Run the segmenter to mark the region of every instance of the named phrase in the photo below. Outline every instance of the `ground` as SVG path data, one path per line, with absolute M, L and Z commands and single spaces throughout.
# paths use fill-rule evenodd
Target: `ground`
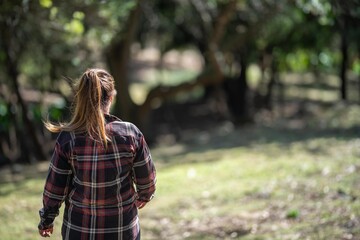
M 360 129 L 356 123 L 360 112 L 358 106 L 349 106 L 345 108 L 341 106 L 328 112 L 322 112 L 326 119 L 303 122 L 299 124 L 298 119 L 287 119 L 287 121 L 261 122 L 240 127 L 235 126 L 229 122 L 220 121 L 210 130 L 203 129 L 183 131 L 180 137 L 165 136 L 158 138 L 157 144 L 152 146 L 152 154 L 157 167 L 158 181 L 156 196 L 140 213 L 143 239 L 195 239 L 253 239 L 360 239 L 360 159 Z M 0 214 L 1 218 L 0 233 L 1 239 L 7 240 L 18 239 L 41 239 L 37 235 L 38 210 L 41 206 L 41 195 L 48 162 L 43 162 L 33 165 L 17 166 L 11 171 L 9 167 L 0 170 Z M 56 220 L 53 239 L 60 239 L 61 217 Z

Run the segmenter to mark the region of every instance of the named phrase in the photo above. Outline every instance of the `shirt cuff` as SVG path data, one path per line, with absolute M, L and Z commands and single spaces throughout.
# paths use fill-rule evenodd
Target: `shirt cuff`
M 49 228 L 53 226 L 54 219 L 59 215 L 59 210 L 56 208 L 49 208 L 47 209 L 43 208 L 39 210 L 40 222 L 38 226 L 38 229 L 41 230 Z

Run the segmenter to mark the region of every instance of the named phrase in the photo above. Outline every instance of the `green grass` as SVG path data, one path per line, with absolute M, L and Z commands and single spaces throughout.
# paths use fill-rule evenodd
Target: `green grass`
M 329 127 L 319 130 L 315 128 L 291 129 L 285 126 L 279 127 L 251 126 L 236 129 L 222 126 L 209 132 L 199 132 L 177 144 L 160 146 L 152 148 L 152 155 L 157 166 L 158 180 L 156 196 L 140 213 L 143 239 L 244 239 L 248 240 L 265 239 L 360 239 L 360 147 L 359 130 L 355 121 L 350 125 L 341 122 L 347 115 L 342 111 L 337 125 L 324 124 Z M 36 165 L 23 167 L 22 176 L 11 176 L 6 168 L 1 170 L 0 197 L 0 238 L 4 240 L 21 239 L 40 239 L 37 234 L 38 210 L 41 206 L 41 194 L 46 172 L 47 163 L 41 163 Z M 60 239 L 61 216 L 55 222 L 55 232 L 52 239 Z M 352 116 L 358 114 L 354 107 L 349 109 Z
M 278 139 L 264 143 L 263 141 L 257 142 L 256 138 L 246 146 L 231 147 L 203 152 L 190 151 L 173 157 L 173 162 L 161 167 L 159 173 L 158 196 L 150 206 L 141 213 L 145 235 L 150 232 L 159 234 L 148 239 L 240 239 L 259 239 L 337 239 L 351 235 L 359 237 L 359 197 L 356 189 L 360 186 L 358 151 L 360 144 L 356 138 L 342 138 L 340 133 L 339 136 L 327 137 L 310 137 L 298 136 L 300 140 L 295 139 L 286 143 Z M 259 136 L 263 133 L 277 135 L 282 130 L 256 129 L 252 133 Z M 240 129 L 232 133 L 240 138 L 246 138 Z M 226 137 L 219 140 L 226 142 Z M 291 133 L 285 132 L 283 137 Z M 236 145 L 232 142 L 228 145 Z

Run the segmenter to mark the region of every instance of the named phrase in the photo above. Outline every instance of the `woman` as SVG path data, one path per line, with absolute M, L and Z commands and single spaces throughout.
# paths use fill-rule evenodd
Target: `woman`
M 136 126 L 131 123 L 122 121 L 108 113 L 116 92 L 114 88 L 114 79 L 110 74 L 101 69 L 89 69 L 83 74 L 75 88 L 74 111 L 70 122 L 66 124 L 54 125 L 48 122 L 44 124 L 50 131 L 59 133 L 51 161 L 43 195 L 43 208 L 39 211 L 41 220 L 38 227 L 41 236 L 48 237 L 52 234 L 54 218 L 59 215 L 59 209 L 63 201 L 65 201 L 65 208 L 62 229 L 62 238 L 71 240 L 90 239 L 120 239 L 127 240 L 140 239 L 140 231 L 138 219 L 138 210 L 144 207 L 152 198 L 155 191 L 156 174 L 151 156 L 143 135 Z

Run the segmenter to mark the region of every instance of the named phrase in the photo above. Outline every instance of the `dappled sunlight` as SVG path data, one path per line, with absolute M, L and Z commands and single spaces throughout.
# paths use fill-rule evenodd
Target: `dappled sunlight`
M 2 35 L 0 46 L 0 240 L 39 239 L 37 228 L 44 184 L 57 134 L 51 134 L 44 126 L 44 119 L 56 123 L 70 120 L 76 106 L 73 101 L 80 97 L 77 82 L 84 70 L 91 68 L 102 68 L 111 74 L 117 94 L 105 94 L 104 79 L 95 78 L 85 84 L 81 89 L 97 98 L 83 101 L 96 106 L 96 113 L 107 112 L 106 103 L 113 100 L 110 113 L 127 122 L 134 123 L 145 137 L 157 170 L 156 197 L 139 211 L 142 240 L 233 240 L 310 240 L 360 239 L 360 51 L 359 38 L 360 6 L 357 0 L 335 1 L 271 0 L 253 1 L 249 0 L 159 1 L 116 0 L 58 1 L 50 0 L 24 1 L 0 1 L 0 28 Z M 53 239 L 61 239 L 62 209 L 55 222 Z M 77 112 L 90 112 L 89 106 Z M 103 128 L 101 124 L 91 129 Z M 87 117 L 83 123 L 89 126 Z

